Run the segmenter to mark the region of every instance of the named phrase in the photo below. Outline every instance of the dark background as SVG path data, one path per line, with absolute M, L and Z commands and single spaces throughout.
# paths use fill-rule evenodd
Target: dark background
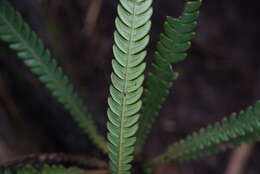
M 154 127 L 145 150 L 146 155 L 150 157 L 164 151 L 169 144 L 200 128 L 223 118 L 256 101 L 260 96 L 260 77 L 258 40 L 260 27 L 258 20 L 259 3 L 255 0 L 247 1 L 204 0 L 196 38 L 195 38 L 187 60 L 172 67 L 179 71 L 181 76 L 175 83 L 170 95 Z M 108 90 L 111 67 L 114 21 L 117 1 L 110 0 L 9 0 L 20 11 L 25 19 L 44 41 L 83 97 L 102 133 L 105 134 L 105 127 Z M 0 46 L 0 163 L 24 154 L 51 152 L 62 152 L 74 154 L 81 154 L 101 156 L 88 139 L 73 123 L 68 113 L 63 108 L 38 81 L 8 47 L 1 41 Z M 223 174 L 229 163 L 230 151 L 177 166 L 172 163 L 166 165 L 161 173 L 176 174 Z M 151 33 L 152 40 L 148 48 L 150 53 L 147 59 L 149 65 L 152 60 L 152 54 L 166 15 L 177 17 L 183 8 L 183 0 L 164 0 L 162 1 L 154 1 L 153 27 Z M 258 163 L 260 159 L 260 149 L 257 143 L 247 163 L 245 174 L 256 174 L 260 172 Z

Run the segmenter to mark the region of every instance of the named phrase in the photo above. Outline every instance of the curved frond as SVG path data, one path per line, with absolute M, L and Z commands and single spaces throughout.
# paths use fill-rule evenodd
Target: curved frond
M 146 65 L 143 61 L 146 55 L 145 47 L 146 47 L 149 41 L 149 37 L 148 33 L 151 26 L 150 18 L 152 14 L 152 7 L 151 9 L 152 0 L 120 0 L 117 10 L 118 16 L 115 21 L 116 29 L 114 36 L 115 43 L 113 47 L 114 58 L 112 62 L 113 71 L 111 75 L 112 84 L 110 87 L 110 96 L 108 99 L 108 103 L 109 107 L 107 113 L 109 120 L 107 124 L 108 133 L 107 137 L 109 142 L 108 145 L 111 171 L 115 174 L 126 174 L 130 173 L 131 166 L 131 162 L 133 159 L 134 146 L 136 141 L 135 135 L 138 129 L 138 123 L 139 115 L 138 113 L 142 105 L 140 98 L 142 96 L 143 90 L 142 84 L 144 79 L 143 71 L 144 72 Z
M 164 24 L 164 32 L 165 33 L 161 34 L 159 42 L 157 44 L 157 50 L 155 53 L 155 61 L 152 65 L 152 69 L 151 73 L 149 73 L 146 84 L 146 88 L 144 94 L 143 107 L 141 111 L 140 124 L 140 128 L 137 135 L 137 150 L 139 151 L 143 145 L 149 133 L 153 123 L 168 95 L 169 95 L 169 91 L 173 84 L 172 81 L 177 79 L 178 72 L 173 72 L 171 64 L 179 62 L 183 60 L 187 57 L 187 52 L 191 45 L 191 40 L 195 35 L 194 31 L 197 25 L 197 20 L 199 16 L 199 8 L 202 4 L 202 0 L 188 0 L 185 5 L 184 12 L 180 17 L 176 19 L 168 16 Z
M 229 117 L 224 119 L 220 122 L 216 122 L 213 126 L 209 125 L 206 129 L 202 129 L 198 132 L 196 132 L 177 143 L 169 147 L 169 149 L 163 154 L 153 160 L 149 162 L 150 165 L 164 162 L 169 160 L 184 161 L 193 159 L 214 153 L 227 148 L 237 146 L 243 143 L 247 143 L 256 141 L 260 141 L 260 100 L 254 106 L 250 106 L 244 111 L 239 112 L 238 114 L 234 113 Z
M 52 95 L 56 97 L 72 115 L 75 121 L 104 152 L 106 152 L 105 140 L 103 138 L 98 132 L 92 120 L 89 116 L 89 113 L 84 105 L 82 100 L 75 91 L 73 85 L 69 81 L 68 77 L 64 73 L 61 67 L 57 66 L 57 61 L 51 57 L 49 50 L 45 49 L 42 41 L 37 37 L 35 33 L 31 31 L 27 23 L 24 22 L 20 14 L 14 10 L 10 4 L 5 0 L 0 0 L 0 40 L 7 42 L 12 50 L 16 51 L 19 58 L 21 58 L 34 74 L 38 76 L 39 80 L 51 91 Z

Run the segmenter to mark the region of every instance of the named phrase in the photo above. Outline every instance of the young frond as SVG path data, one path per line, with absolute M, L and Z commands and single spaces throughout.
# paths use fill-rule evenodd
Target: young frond
M 137 150 L 140 150 L 144 143 L 149 133 L 153 123 L 162 105 L 165 101 L 167 96 L 169 95 L 169 91 L 172 86 L 172 81 L 177 78 L 177 73 L 173 72 L 171 64 L 179 62 L 185 59 L 187 55 L 186 51 L 187 52 L 191 45 L 191 40 L 195 35 L 194 31 L 197 25 L 197 20 L 199 16 L 199 8 L 202 4 L 202 0 L 188 1 L 186 2 L 183 14 L 177 19 L 169 17 L 168 16 L 164 24 L 164 32 L 165 33 L 161 34 L 159 42 L 157 44 L 157 50 L 155 53 L 155 61 L 152 65 L 152 70 L 149 74 L 147 79 L 146 88 L 144 92 L 144 103 L 140 113 L 140 127 L 138 131 L 137 138 Z
M 56 60 L 52 58 L 48 50 L 44 48 L 43 42 L 37 37 L 35 33 L 31 31 L 27 23 L 24 22 L 20 14 L 14 10 L 12 6 L 5 0 L 0 0 L 0 40 L 4 41 L 9 43 L 9 47 L 13 50 L 17 52 L 17 56 L 22 59 L 24 63 L 28 66 L 33 73 L 38 76 L 39 80 L 51 91 L 52 95 L 56 97 L 72 115 L 75 121 L 104 152 L 106 152 L 106 148 L 105 141 L 101 135 L 99 135 L 98 131 L 89 115 L 88 111 L 84 105 L 82 100 L 75 91 L 73 85 L 69 81 L 68 77 L 64 73 L 61 67 L 58 66 Z
M 150 18 L 152 14 L 152 7 L 151 9 L 152 0 L 120 0 L 117 10 L 118 16 L 115 21 L 116 29 L 114 36 L 115 43 L 113 47 L 114 58 L 112 62 L 113 71 L 111 75 L 112 84 L 110 87 L 110 96 L 108 99 L 108 103 L 109 107 L 107 113 L 109 120 L 107 124 L 108 133 L 107 137 L 109 142 L 108 145 L 110 162 L 110 166 L 113 174 L 130 174 L 131 162 L 133 159 L 133 155 L 136 139 L 135 134 L 138 128 L 139 111 L 142 105 L 140 98 L 142 96 L 143 90 L 142 84 L 144 80 L 143 72 L 144 72 L 146 65 L 143 61 L 146 55 L 145 47 L 146 47 L 149 41 L 149 33 L 151 25 Z
M 231 146 L 231 147 L 241 145 L 239 144 L 252 142 L 260 140 L 260 100 L 253 106 L 249 106 L 244 112 L 243 110 L 237 114 L 235 113 L 229 117 L 224 119 L 220 122 L 216 122 L 213 126 L 209 125 L 206 129 L 202 129 L 198 132 L 196 132 L 177 143 L 169 147 L 169 149 L 165 153 L 154 159 L 148 165 L 160 163 L 170 160 L 181 161 L 185 161 L 193 159 L 214 153 Z

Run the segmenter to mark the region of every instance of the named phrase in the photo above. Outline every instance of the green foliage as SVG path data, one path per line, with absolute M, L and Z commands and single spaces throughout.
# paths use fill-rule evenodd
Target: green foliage
M 152 0 L 120 0 L 117 10 L 118 16 L 115 21 L 116 29 L 114 36 L 115 44 L 113 47 L 113 51 L 115 59 L 112 60 L 113 71 L 111 75 L 112 84 L 110 87 L 110 93 L 111 97 L 108 98 L 109 109 L 108 109 L 107 113 L 109 121 L 107 125 L 108 133 L 108 144 L 110 163 L 110 167 L 114 174 L 126 174 L 130 173 L 131 165 L 130 163 L 133 159 L 134 146 L 136 141 L 135 133 L 137 132 L 139 115 L 138 112 L 142 105 L 140 98 L 143 92 L 142 84 L 144 79 L 143 71 L 145 70 L 146 65 L 143 61 L 146 55 L 146 51 L 144 50 L 149 41 L 149 37 L 148 33 L 151 25 L 150 18 L 152 14 L 152 7 L 151 9 Z
M 260 141 L 260 100 L 254 106 L 250 106 L 244 111 L 239 112 L 238 114 L 234 113 L 229 117 L 224 119 L 220 122 L 216 122 L 213 126 L 209 125 L 206 129 L 202 129 L 198 132 L 196 132 L 186 138 L 175 144 L 169 147 L 169 149 L 163 154 L 151 161 L 150 164 L 155 164 L 164 162 L 170 160 L 185 161 L 197 158 L 202 156 L 211 154 L 217 152 L 222 149 L 226 146 L 237 146 L 243 143 L 247 143 L 256 141 Z
M 84 105 L 82 100 L 75 91 L 73 85 L 69 81 L 68 77 L 64 73 L 62 69 L 57 65 L 57 61 L 50 56 L 49 50 L 45 49 L 42 41 L 37 37 L 35 33 L 31 31 L 27 23 L 24 22 L 20 14 L 14 10 L 8 2 L 4 0 L 0 0 L 0 39 L 5 42 L 9 43 L 9 47 L 13 50 L 17 52 L 17 56 L 22 59 L 34 74 L 38 76 L 39 80 L 51 91 L 52 95 L 56 97 L 72 115 L 75 121 L 104 152 L 106 152 L 105 140 L 99 135 L 95 126 L 89 115 L 88 111 Z
M 46 168 L 46 166 L 41 170 L 41 174 L 79 174 L 84 173 L 84 171 L 80 169 L 74 167 L 72 168 L 65 168 L 61 166 L 50 166 L 52 167 L 47 166 Z
M 172 71 L 172 64 L 182 61 L 187 57 L 187 52 L 191 45 L 191 40 L 195 35 L 194 31 L 197 25 L 197 20 L 199 16 L 199 8 L 202 4 L 202 0 L 188 0 L 185 4 L 184 11 L 180 17 L 176 18 L 167 17 L 164 26 L 164 32 L 160 37 L 155 54 L 155 61 L 152 65 L 152 70 L 147 79 L 147 88 L 144 93 L 144 100 L 143 108 L 141 99 L 143 92 L 144 71 L 146 67 L 144 60 L 147 54 L 145 49 L 149 41 L 149 33 L 151 26 L 152 6 L 152 0 L 120 0 L 117 9 L 118 16 L 115 21 L 116 30 L 114 34 L 115 43 L 113 47 L 114 58 L 112 62 L 113 71 L 111 75 L 111 79 L 112 83 L 109 89 L 110 93 L 108 100 L 108 106 L 107 114 L 108 118 L 107 127 L 108 131 L 107 136 L 108 141 L 107 146 L 103 137 L 98 132 L 87 110 L 84 106 L 83 101 L 75 91 L 73 85 L 69 82 L 68 78 L 57 64 L 56 60 L 52 58 L 49 52 L 44 46 L 42 42 L 23 20 L 20 14 L 16 12 L 6 0 L 0 0 L 0 39 L 8 43 L 10 48 L 17 52 L 17 56 L 22 59 L 27 66 L 63 105 L 70 112 L 74 119 L 79 125 L 102 150 L 109 153 L 110 167 L 113 174 L 129 174 L 132 167 L 131 163 L 134 158 L 134 153 L 135 147 L 140 150 L 162 105 L 167 97 L 172 86 L 172 81 L 177 79 L 177 72 Z M 146 171 L 150 171 L 151 167 L 159 163 L 165 162 L 169 160 L 184 161 L 193 159 L 220 151 L 224 148 L 236 146 L 246 143 L 260 140 L 260 100 L 254 106 L 250 106 L 245 110 L 224 119 L 220 122 L 194 133 L 186 138 L 171 146 L 165 153 L 146 163 Z M 18 168 L 17 174 L 79 174 L 83 172 L 80 168 L 65 168 L 61 166 L 45 166 L 40 169 L 36 169 L 29 166 Z M 1 174 L 11 174 L 11 169 L 0 170 Z
M 155 53 L 155 61 L 152 65 L 152 70 L 147 79 L 147 84 L 146 82 L 147 89 L 145 89 L 144 95 L 143 106 L 141 110 L 140 127 L 137 136 L 137 150 L 139 151 L 144 143 L 149 133 L 153 123 L 168 95 L 169 95 L 169 91 L 173 84 L 172 81 L 177 78 L 177 73 L 173 72 L 171 64 L 179 62 L 183 60 L 187 57 L 187 52 L 191 45 L 191 40 L 195 35 L 194 29 L 196 28 L 197 24 L 197 20 L 199 16 L 199 8 L 202 4 L 202 0 L 196 0 L 194 1 L 188 1 L 186 2 L 183 14 L 177 19 L 169 17 L 168 16 L 164 24 L 164 32 L 165 33 L 161 34 L 159 42 L 157 44 L 157 50 Z
M 81 169 L 75 168 L 65 168 L 61 166 L 49 166 L 45 165 L 43 168 L 39 169 L 35 169 L 35 168 L 31 166 L 27 166 L 19 168 L 17 170 L 16 174 L 82 174 L 85 172 Z M 6 169 L 2 171 L 0 171 L 1 174 L 12 174 L 11 170 L 10 169 Z

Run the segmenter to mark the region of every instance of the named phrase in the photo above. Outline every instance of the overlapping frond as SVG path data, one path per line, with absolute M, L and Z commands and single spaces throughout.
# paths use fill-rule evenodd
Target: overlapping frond
M 237 114 L 235 113 L 229 117 L 224 119 L 220 122 L 215 123 L 213 126 L 209 125 L 206 129 L 202 129 L 198 132 L 196 132 L 177 143 L 173 145 L 163 154 L 148 163 L 151 164 L 155 164 L 171 160 L 181 161 L 185 161 L 197 158 L 203 156 L 218 152 L 219 151 L 226 147 L 224 146 L 230 147 L 237 146 L 243 143 L 247 143 L 260 140 L 260 100 L 253 106 L 249 106 L 245 111 L 243 110 Z
M 157 50 L 155 53 L 155 61 L 152 65 L 152 70 L 147 79 L 146 88 L 144 94 L 143 107 L 141 111 L 140 126 L 137 136 L 137 148 L 139 151 L 145 141 L 147 136 L 149 133 L 153 123 L 162 105 L 165 101 L 167 96 L 169 95 L 169 91 L 172 86 L 172 81 L 177 78 L 177 73 L 173 72 L 171 64 L 179 62 L 183 60 L 187 57 L 187 52 L 191 45 L 191 40 L 195 35 L 194 31 L 197 25 L 197 20 L 199 16 L 199 8 L 202 4 L 202 0 L 188 0 L 185 5 L 184 11 L 182 15 L 177 19 L 169 17 L 168 16 L 164 24 L 164 32 L 165 33 L 161 34 L 159 42 L 157 44 Z
M 41 174 L 80 174 L 84 173 L 84 170 L 74 167 L 72 168 L 65 168 L 61 166 L 46 166 L 42 169 L 41 170 Z
M 62 166 L 50 166 L 46 165 L 43 167 L 39 169 L 37 169 L 29 165 L 24 167 L 18 168 L 15 170 L 16 174 L 83 174 L 84 172 L 84 170 L 78 168 L 72 167 L 74 168 L 65 168 Z M 13 174 L 10 169 L 2 169 L 0 172 L 2 174 Z
M 64 73 L 61 67 L 58 66 L 56 60 L 52 58 L 48 50 L 44 48 L 43 42 L 37 37 L 35 33 L 31 31 L 27 23 L 24 22 L 20 14 L 13 9 L 9 3 L 5 0 L 0 0 L 0 40 L 4 41 L 9 43 L 9 47 L 17 52 L 17 56 L 22 59 L 34 74 L 38 76 L 39 80 L 51 91 L 52 95 L 56 97 L 72 115 L 75 121 L 104 152 L 106 152 L 106 148 L 105 141 L 101 135 L 99 135 L 97 130 L 93 122 L 89 116 L 89 113 L 84 105 L 82 100 L 75 91 L 73 85 L 69 81 L 68 77 Z
M 140 98 L 142 96 L 143 90 L 142 84 L 144 80 L 143 72 L 144 72 L 146 65 L 143 61 L 146 55 L 145 47 L 146 47 L 149 41 L 149 35 L 148 35 L 151 25 L 150 18 L 152 14 L 152 7 L 151 9 L 152 0 L 120 0 L 117 10 L 118 16 L 115 21 L 116 29 L 114 36 L 115 43 L 113 47 L 114 58 L 112 62 L 113 71 L 111 75 L 112 84 L 110 87 L 110 96 L 108 100 L 109 107 L 107 113 L 109 121 L 107 125 L 108 131 L 108 146 L 111 170 L 115 174 L 130 174 L 131 162 L 133 159 L 133 155 L 136 139 L 135 135 L 138 128 L 139 111 L 142 105 Z

